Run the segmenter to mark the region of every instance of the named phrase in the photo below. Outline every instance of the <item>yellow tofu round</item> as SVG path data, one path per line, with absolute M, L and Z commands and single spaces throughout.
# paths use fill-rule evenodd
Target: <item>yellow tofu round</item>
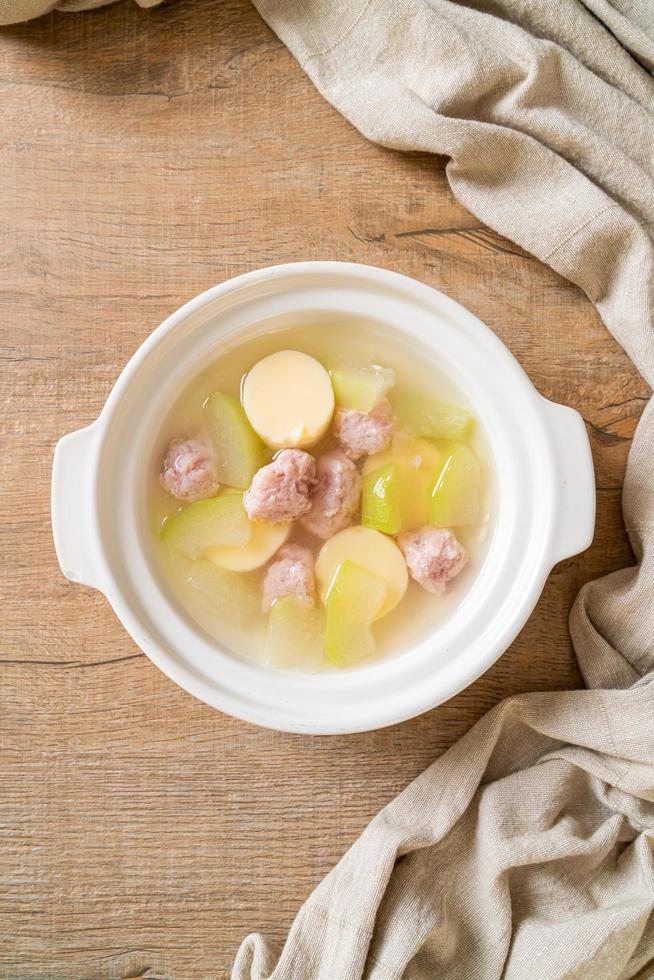
M 221 568 L 233 571 L 242 572 L 251 571 L 265 565 L 286 541 L 291 531 L 291 523 L 283 524 L 272 524 L 261 522 L 252 522 L 252 534 L 249 541 L 241 547 L 216 547 L 208 548 L 205 553 L 206 558 Z
M 403 468 L 405 483 L 411 489 L 404 516 L 406 528 L 414 529 L 430 523 L 430 501 L 433 488 L 444 462 L 444 454 L 434 443 L 423 438 L 399 434 L 395 438 L 391 447 L 384 451 L 367 457 L 362 468 L 362 476 L 390 463 L 397 463 Z
M 376 618 L 380 618 L 390 612 L 402 600 L 408 585 L 408 572 L 403 554 L 393 539 L 374 529 L 360 526 L 354 526 L 346 529 L 335 535 L 322 546 L 316 561 L 315 571 L 319 594 L 323 603 L 325 602 L 338 568 L 344 561 L 349 560 L 372 573 L 384 582 L 386 589 L 386 595 Z
M 285 350 L 267 356 L 254 365 L 243 380 L 242 403 L 250 424 L 264 442 L 273 449 L 309 447 L 319 441 L 329 427 L 334 411 L 334 393 L 328 372 L 316 359 L 299 351 Z

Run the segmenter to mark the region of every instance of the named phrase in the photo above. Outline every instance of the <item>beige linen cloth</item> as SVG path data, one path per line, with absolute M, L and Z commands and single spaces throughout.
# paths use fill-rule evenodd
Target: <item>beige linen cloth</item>
M 650 402 L 640 422 L 629 460 L 623 495 L 624 517 L 638 564 L 584 587 L 573 609 L 570 626 L 587 690 L 515 696 L 500 704 L 379 814 L 300 910 L 281 953 L 256 934 L 242 942 L 232 980 L 495 980 L 604 980 L 654 974 L 654 404 Z M 493 0 L 463 4 L 441 0 L 255 0 L 258 10 L 293 52 L 322 93 L 367 137 L 392 148 L 448 155 L 447 175 L 456 197 L 481 220 L 538 257 L 584 290 L 651 386 L 654 380 L 654 79 L 654 0 Z M 26 18 L 52 4 L 39 0 L 0 0 L 0 18 Z
M 0 26 L 28 20 L 38 17 L 54 9 L 67 12 L 81 11 L 97 8 L 114 2 L 114 0 L 58 0 L 6 0 L 0 0 Z M 162 0 L 136 0 L 139 6 L 145 8 L 159 5 Z

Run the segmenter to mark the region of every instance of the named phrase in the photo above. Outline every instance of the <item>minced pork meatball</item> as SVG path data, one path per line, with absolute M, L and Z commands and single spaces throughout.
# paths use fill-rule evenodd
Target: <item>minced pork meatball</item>
M 313 491 L 311 501 L 311 509 L 301 518 L 301 522 L 306 529 L 325 540 L 351 524 L 358 509 L 361 490 L 361 478 L 353 462 L 340 452 L 332 452 L 320 457 L 317 466 L 317 484 Z
M 216 479 L 215 467 L 211 451 L 205 443 L 196 439 L 177 439 L 170 442 L 163 464 L 160 480 L 162 487 L 178 499 L 190 502 L 215 495 L 220 487 Z
M 438 595 L 444 592 L 448 581 L 458 575 L 468 561 L 466 551 L 450 530 L 431 527 L 425 527 L 417 531 L 400 534 L 397 538 L 397 542 L 403 553 L 412 578 L 428 591 Z
M 294 596 L 307 605 L 313 606 L 315 589 L 314 572 L 314 556 L 310 550 L 300 545 L 291 543 L 284 546 L 278 551 L 264 578 L 263 587 L 263 611 L 267 612 L 276 599 L 288 596 Z
M 337 409 L 334 420 L 334 433 L 338 439 L 345 455 L 354 460 L 381 452 L 390 445 L 395 430 L 390 403 L 383 398 L 370 413 L 362 413 L 347 409 Z
M 284 523 L 297 518 L 306 513 L 311 507 L 310 495 L 316 484 L 316 462 L 310 454 L 298 449 L 286 449 L 281 451 L 271 463 L 258 470 L 243 498 L 244 507 L 250 519 L 266 521 L 273 523 Z

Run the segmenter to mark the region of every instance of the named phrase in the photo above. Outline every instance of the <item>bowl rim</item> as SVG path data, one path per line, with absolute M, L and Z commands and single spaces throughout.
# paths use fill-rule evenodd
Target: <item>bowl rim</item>
M 553 564 L 545 546 L 535 564 L 528 587 L 523 587 L 518 605 L 501 630 L 495 628 L 493 639 L 486 642 L 485 655 L 479 656 L 473 669 L 454 671 L 447 684 L 441 676 L 437 694 L 427 682 L 414 694 L 411 704 L 400 709 L 393 700 L 359 722 L 352 718 L 346 723 L 287 719 L 288 703 L 276 713 L 266 704 L 255 700 L 245 704 L 244 699 L 221 687 L 219 698 L 207 690 L 206 682 L 173 657 L 149 630 L 144 629 L 143 620 L 118 582 L 107 554 L 101 546 L 98 556 L 103 584 L 101 588 L 122 624 L 137 644 L 156 665 L 177 684 L 201 700 L 242 720 L 277 730 L 309 734 L 344 734 L 372 730 L 405 721 L 449 699 L 471 684 L 495 663 L 521 630 L 533 610 Z M 98 483 L 99 472 L 114 416 L 135 379 L 160 345 L 183 324 L 218 299 L 231 296 L 237 301 L 239 291 L 246 291 L 254 285 L 278 284 L 287 277 L 320 276 L 354 278 L 372 287 L 398 289 L 407 293 L 412 301 L 423 301 L 431 308 L 439 307 L 447 311 L 458 321 L 464 320 L 490 354 L 510 374 L 526 405 L 530 403 L 536 419 L 542 399 L 516 359 L 492 330 L 463 306 L 432 287 L 396 272 L 348 262 L 319 261 L 283 264 L 254 270 L 214 286 L 188 301 L 166 318 L 139 347 L 123 370 L 109 395 L 97 421 L 97 437 L 94 449 L 94 498 L 97 504 L 100 491 Z M 101 542 L 102 534 L 96 508 L 96 531 Z M 547 432 L 543 426 L 542 446 L 547 447 Z M 396 663 L 403 658 L 396 657 L 378 666 Z M 396 324 L 399 333 L 407 333 L 401 325 Z

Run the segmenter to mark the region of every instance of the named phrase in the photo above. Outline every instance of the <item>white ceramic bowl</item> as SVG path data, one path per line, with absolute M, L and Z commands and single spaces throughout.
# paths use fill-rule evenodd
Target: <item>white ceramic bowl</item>
M 381 269 L 345 263 L 315 262 L 284 265 L 252 272 L 212 288 L 176 311 L 150 336 L 126 366 L 96 423 L 61 439 L 55 452 L 52 486 L 52 522 L 57 555 L 65 576 L 102 591 L 133 640 L 170 678 L 203 701 L 238 718 L 275 729 L 316 734 L 347 733 L 375 729 L 415 716 L 455 695 L 492 665 L 516 636 L 533 609 L 553 564 L 588 547 L 594 529 L 595 493 L 591 454 L 583 421 L 575 411 L 542 399 L 509 351 L 489 329 L 459 304 L 424 284 Z M 494 533 L 484 565 L 458 610 L 425 641 L 391 659 L 357 670 L 311 675 L 268 669 L 221 649 L 169 598 L 153 555 L 146 509 L 146 486 L 154 436 L 162 418 L 196 372 L 227 347 L 270 329 L 271 322 L 318 321 L 327 314 L 373 320 L 427 348 L 469 398 L 485 429 L 497 471 L 497 509 Z

